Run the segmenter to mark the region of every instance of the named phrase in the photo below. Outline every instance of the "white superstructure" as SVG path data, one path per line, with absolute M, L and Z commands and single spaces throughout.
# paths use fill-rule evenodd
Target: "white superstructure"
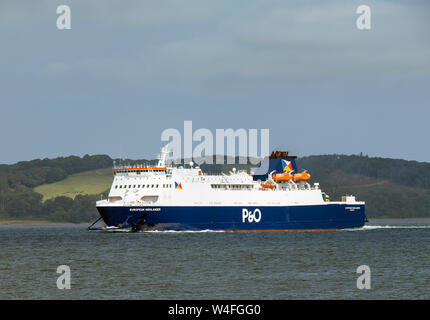
M 136 166 L 117 166 L 113 168 L 114 178 L 108 198 L 97 202 L 97 206 L 143 206 L 147 205 L 170 206 L 243 206 L 250 205 L 277 206 L 325 204 L 318 182 L 311 185 L 306 182 L 295 183 L 291 181 L 280 183 L 275 182 L 269 178 L 276 188 L 262 188 L 262 181 L 253 181 L 253 176 L 244 171 L 237 171 L 233 169 L 229 174 L 213 175 L 204 174 L 198 166 L 189 165 L 185 167 L 166 166 L 167 148 L 163 147 L 157 166 L 153 167 L 134 165 Z

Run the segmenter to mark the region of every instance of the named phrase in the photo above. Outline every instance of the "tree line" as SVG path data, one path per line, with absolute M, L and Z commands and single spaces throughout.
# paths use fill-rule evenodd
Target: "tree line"
M 0 218 L 25 219 L 45 219 L 55 221 L 61 221 L 78 222 L 87 221 L 97 216 L 97 212 L 94 209 L 94 203 L 99 195 L 78 195 L 73 199 L 65 197 L 59 197 L 42 202 L 42 195 L 34 191 L 33 188 L 40 185 L 60 181 L 75 173 L 109 167 L 112 165 L 112 159 L 106 155 L 86 155 L 81 158 L 76 156 L 62 157 L 54 159 L 38 159 L 30 161 L 24 161 L 11 165 L 0 165 Z

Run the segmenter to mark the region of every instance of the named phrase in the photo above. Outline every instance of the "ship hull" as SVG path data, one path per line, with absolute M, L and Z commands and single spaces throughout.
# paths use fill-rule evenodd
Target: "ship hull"
M 364 204 L 327 203 L 318 205 L 290 206 L 174 206 L 115 206 L 109 205 L 96 207 L 107 226 L 125 227 L 135 225 L 142 225 L 146 228 L 158 230 L 214 230 L 237 231 L 263 231 L 298 230 L 333 230 L 362 227 L 366 221 Z

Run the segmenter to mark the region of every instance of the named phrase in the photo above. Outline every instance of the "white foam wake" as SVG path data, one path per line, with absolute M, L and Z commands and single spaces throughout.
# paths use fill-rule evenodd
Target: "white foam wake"
M 370 230 L 389 229 L 430 229 L 430 226 L 416 225 L 366 225 L 360 228 L 349 229 L 345 229 L 345 231 L 365 231 Z
M 146 233 L 197 233 L 222 232 L 226 232 L 222 230 L 214 230 L 206 229 L 204 230 L 144 230 L 139 232 Z

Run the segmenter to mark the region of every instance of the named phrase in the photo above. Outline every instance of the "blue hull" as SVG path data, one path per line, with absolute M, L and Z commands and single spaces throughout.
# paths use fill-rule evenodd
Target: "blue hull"
M 124 227 L 139 224 L 158 230 L 207 230 L 257 231 L 292 230 L 323 230 L 353 228 L 361 227 L 366 223 L 365 205 L 328 203 L 323 205 L 289 206 L 278 207 L 274 206 L 242 207 L 237 206 L 225 207 L 208 206 L 192 207 L 173 207 L 169 206 L 161 207 L 124 207 L 102 206 L 97 208 L 105 223 L 110 226 Z

